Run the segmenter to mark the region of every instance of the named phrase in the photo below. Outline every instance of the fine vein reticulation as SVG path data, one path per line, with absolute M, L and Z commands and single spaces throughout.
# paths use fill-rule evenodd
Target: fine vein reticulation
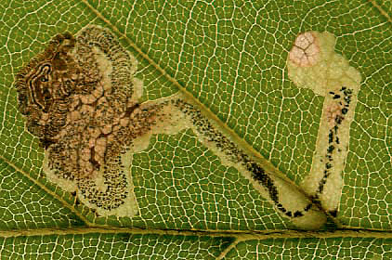
M 96 26 L 87 26 L 75 36 L 67 33 L 56 35 L 45 50 L 26 65 L 17 76 L 16 87 L 18 91 L 19 110 L 26 118 L 26 126 L 28 131 L 39 138 L 41 146 L 45 149 L 44 170 L 48 178 L 66 190 L 77 194 L 81 201 L 101 215 L 133 216 L 138 213 L 137 201 L 133 193 L 133 186 L 130 168 L 132 153 L 129 148 L 139 139 L 148 140 L 152 133 L 158 133 L 165 129 L 167 134 L 174 133 L 185 128 L 192 128 L 204 143 L 221 157 L 223 163 L 229 163 L 237 168 L 253 185 L 263 195 L 268 199 L 283 216 L 291 219 L 298 227 L 306 229 L 316 229 L 322 226 L 326 220 L 325 214 L 316 206 L 294 185 L 268 171 L 256 159 L 249 155 L 227 136 L 196 107 L 179 95 L 142 103 L 137 100 L 141 97 L 142 84 L 133 77 L 137 66 L 135 58 L 122 47 L 115 36 L 107 29 Z

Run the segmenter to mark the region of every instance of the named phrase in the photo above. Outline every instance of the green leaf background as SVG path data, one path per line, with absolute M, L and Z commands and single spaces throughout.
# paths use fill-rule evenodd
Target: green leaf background
M 2 0 L 0 4 L 1 111 L 0 116 L 0 259 L 98 259 L 131 257 L 137 259 L 232 259 L 277 258 L 300 259 L 316 257 L 350 259 L 392 259 L 392 93 L 391 89 L 392 45 L 392 5 L 391 1 L 178 1 L 42 1 Z M 323 98 L 306 89 L 300 89 L 288 78 L 286 66 L 287 55 L 297 35 L 306 31 L 327 31 L 337 36 L 335 51 L 349 60 L 350 65 L 361 73 L 362 79 L 354 120 L 350 129 L 349 151 L 343 176 L 344 184 L 337 220 L 341 225 L 339 231 L 327 226 L 326 230 L 313 232 L 298 231 L 288 219 L 282 217 L 235 168 L 224 166 L 218 157 L 200 142 L 190 129 L 174 135 L 155 135 L 146 151 L 135 154 L 131 170 L 140 209 L 139 216 L 132 218 L 97 218 L 81 205 L 76 205 L 73 197 L 45 179 L 42 169 L 43 152 L 36 139 L 24 129 L 24 119 L 17 109 L 16 91 L 13 87 L 14 76 L 21 67 L 42 50 L 54 35 L 67 31 L 75 33 L 88 24 L 97 24 L 109 28 L 120 37 L 123 46 L 133 53 L 139 62 L 136 76 L 144 82 L 143 100 L 152 100 L 182 91 L 192 95 L 228 127 L 298 185 L 310 170 L 321 113 Z

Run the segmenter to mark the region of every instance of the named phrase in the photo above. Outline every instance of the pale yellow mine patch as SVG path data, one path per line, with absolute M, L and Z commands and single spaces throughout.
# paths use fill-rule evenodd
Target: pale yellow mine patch
M 350 65 L 348 60 L 334 50 L 336 39 L 332 33 L 306 32 L 298 35 L 288 56 L 287 65 L 289 78 L 294 82 L 297 87 L 311 89 L 315 94 L 325 97 L 324 101 L 317 139 L 310 172 L 303 181 L 301 186 L 315 201 L 320 203 L 323 209 L 336 215 L 343 185 L 342 175 L 345 165 L 349 142 L 349 128 L 353 118 L 362 76 L 355 68 Z
M 99 216 L 107 216 L 114 215 L 120 217 L 131 217 L 137 215 L 139 211 L 138 203 L 134 191 L 134 186 L 131 173 L 130 171 L 132 154 L 131 151 L 129 151 L 121 155 L 121 161 L 122 165 L 117 166 L 122 168 L 124 172 L 124 176 L 127 182 L 127 188 L 128 194 L 123 200 L 123 204 L 113 209 L 108 210 L 91 203 L 89 199 L 85 198 L 83 194 L 78 191 L 78 196 L 81 202 L 90 208 L 94 208 Z M 105 173 L 102 169 L 93 181 L 95 185 L 95 189 L 99 190 L 104 193 L 108 187 L 105 183 L 106 179 Z
M 261 181 L 253 176 L 255 171 L 254 165 L 258 165 L 260 169 L 264 167 L 254 158 L 249 156 L 225 134 L 223 129 L 203 115 L 199 109 L 183 98 L 179 93 L 173 96 L 154 101 L 165 105 L 161 112 L 160 119 L 150 133 L 135 139 L 131 148 L 133 153 L 147 149 L 152 134 L 176 134 L 181 131 L 187 129 L 192 129 L 197 136 L 199 141 L 220 158 L 222 164 L 228 167 L 234 167 L 242 174 L 265 199 L 275 206 L 278 212 L 282 213 L 283 217 L 290 218 L 295 225 L 301 229 L 312 230 L 320 228 L 326 221 L 326 215 L 315 206 L 309 207 L 311 201 L 291 183 L 276 176 L 269 169 L 264 169 L 261 179 L 270 181 Z M 278 209 L 284 207 L 284 212 Z M 270 197 L 273 193 L 275 197 Z M 292 213 L 289 217 L 288 212 Z
M 353 86 L 357 91 L 359 88 L 359 84 L 361 81 L 361 75 L 357 70 L 349 65 L 348 60 L 339 54 L 335 53 L 334 48 L 336 39 L 333 34 L 326 32 L 321 33 L 317 32 L 306 32 L 297 36 L 297 38 L 293 47 L 289 54 L 287 62 L 288 73 L 290 78 L 297 86 L 311 89 L 318 95 L 325 96 L 330 91 L 336 90 L 341 86 Z M 295 44 L 299 38 L 311 39 L 316 47 L 312 56 L 312 62 L 299 62 L 297 56 L 298 48 Z

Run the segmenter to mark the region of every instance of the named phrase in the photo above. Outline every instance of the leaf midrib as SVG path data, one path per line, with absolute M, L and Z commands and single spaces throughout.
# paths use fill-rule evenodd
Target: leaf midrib
M 67 228 L 44 228 L 20 230 L 10 230 L 0 231 L 0 237 L 5 238 L 27 236 L 47 236 L 56 235 L 60 236 L 65 235 L 81 235 L 95 233 L 113 234 L 124 233 L 139 235 L 148 235 L 155 234 L 160 235 L 183 236 L 197 236 L 220 237 L 231 237 L 241 241 L 276 239 L 309 238 L 323 239 L 330 238 L 365 238 L 388 239 L 392 238 L 392 232 L 384 231 L 360 230 L 345 230 L 323 231 L 280 230 L 276 230 L 270 231 L 266 230 L 262 231 L 245 231 L 241 230 L 235 231 L 201 230 L 184 230 L 162 229 L 143 229 L 134 227 L 130 228 L 124 227 L 71 227 Z

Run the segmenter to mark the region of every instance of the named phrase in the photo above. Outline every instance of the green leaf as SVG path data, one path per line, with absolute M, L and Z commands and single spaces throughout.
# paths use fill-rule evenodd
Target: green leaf
M 307 258 L 316 256 L 330 258 L 391 258 L 392 184 L 392 97 L 390 73 L 391 61 L 391 2 L 387 1 L 253 1 L 246 2 L 206 1 L 185 2 L 129 1 L 35 1 L 7 0 L 0 3 L 0 56 L 4 62 L 1 67 L 0 116 L 0 255 L 8 259 L 36 258 L 43 259 L 63 258 L 88 259 L 110 258 L 199 259 Z M 140 213 L 134 217 L 98 217 L 83 203 L 79 204 L 73 195 L 49 180 L 43 170 L 44 150 L 39 144 L 39 140 L 25 129 L 25 117 L 18 111 L 17 92 L 14 83 L 17 72 L 34 57 L 45 49 L 50 39 L 59 33 L 69 32 L 75 34 L 89 24 L 99 25 L 112 31 L 120 40 L 121 45 L 134 55 L 139 62 L 135 77 L 142 80 L 144 91 L 140 101 L 153 102 L 181 92 L 212 124 L 237 146 L 271 173 L 272 178 L 283 179 L 286 187 L 295 189 L 305 196 L 314 196 L 306 181 L 317 182 L 312 176 L 318 147 L 318 135 L 323 126 L 327 97 L 293 79 L 287 62 L 297 36 L 305 32 L 328 32 L 335 41 L 332 50 L 353 70 L 357 71 L 361 78 L 347 138 L 348 146 L 347 156 L 341 165 L 342 189 L 336 186 L 335 195 L 339 196 L 336 218 L 325 207 L 332 199 L 327 196 L 322 197 L 317 207 L 329 217 L 327 222 L 319 231 L 304 231 L 290 218 L 277 209 L 277 205 L 234 163 L 228 163 L 225 156 L 203 139 L 196 128 L 189 128 L 173 133 L 155 133 L 145 147 L 132 153 L 131 172 Z M 326 66 L 335 67 L 335 61 L 324 59 Z

